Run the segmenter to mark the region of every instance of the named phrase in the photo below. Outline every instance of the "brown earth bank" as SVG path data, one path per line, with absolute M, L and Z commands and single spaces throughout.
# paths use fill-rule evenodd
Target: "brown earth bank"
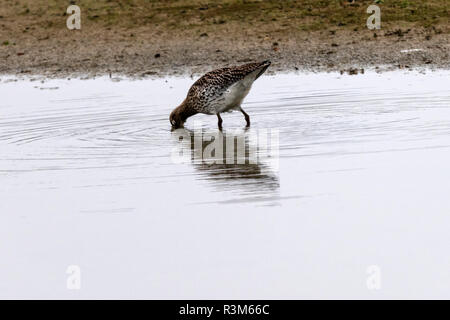
M 138 77 L 195 74 L 219 67 L 269 59 L 273 62 L 270 72 L 301 71 L 339 71 L 354 74 L 367 67 L 378 70 L 436 68 L 450 69 L 450 34 L 448 0 L 414 1 L 376 1 L 382 12 L 381 30 L 369 30 L 365 24 L 369 15 L 365 9 L 375 1 L 231 1 L 203 1 L 97 0 L 74 1 L 52 0 L 0 0 L 0 75 L 41 75 L 47 77 L 88 77 L 106 75 Z M 69 30 L 66 26 L 67 8 L 72 3 L 81 8 L 81 30 Z

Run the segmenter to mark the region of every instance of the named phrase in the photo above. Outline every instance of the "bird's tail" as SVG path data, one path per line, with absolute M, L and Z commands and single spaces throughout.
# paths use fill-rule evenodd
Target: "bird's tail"
M 267 69 L 271 64 L 271 62 L 270 60 L 266 60 L 261 62 L 260 61 L 258 68 L 260 70 L 255 79 L 255 80 L 261 76 Z

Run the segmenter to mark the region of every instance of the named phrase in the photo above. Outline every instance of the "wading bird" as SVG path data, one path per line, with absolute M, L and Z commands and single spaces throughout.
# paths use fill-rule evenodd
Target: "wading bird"
M 250 126 L 250 117 L 241 107 L 241 103 L 248 93 L 254 81 L 265 72 L 272 62 L 265 61 L 261 62 L 245 64 L 240 66 L 223 68 L 211 71 L 205 74 L 192 85 L 184 101 L 176 108 L 172 112 L 169 119 L 173 128 L 182 128 L 187 118 L 199 113 L 217 116 L 219 129 L 222 129 L 222 119 L 220 114 L 224 112 L 229 112 L 234 110 L 238 110 L 243 113 L 248 127 Z

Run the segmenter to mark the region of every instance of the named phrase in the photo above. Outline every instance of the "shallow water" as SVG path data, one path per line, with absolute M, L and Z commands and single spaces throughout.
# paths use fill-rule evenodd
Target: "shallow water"
M 315 74 L 264 76 L 258 79 L 243 106 L 252 118 L 252 127 L 246 131 L 244 117 L 240 113 L 224 114 L 224 133 L 217 132 L 215 117 L 198 115 L 188 120 L 184 130 L 170 131 L 168 117 L 170 112 L 183 98 L 194 79 L 167 78 L 159 80 L 113 81 L 109 79 L 33 81 L 0 81 L 0 181 L 0 298 L 393 298 L 450 298 L 450 203 L 448 195 L 450 185 L 450 72 L 442 71 L 423 74 L 408 72 L 357 75 Z M 201 137 L 214 134 L 225 146 L 227 139 L 243 141 L 245 162 L 236 164 L 239 154 L 236 150 L 230 155 L 237 158 L 232 164 L 213 162 L 201 157 L 209 143 Z M 68 265 L 81 266 L 81 290 L 67 290 Z M 381 273 L 380 289 L 369 290 L 367 267 L 378 266 Z M 261 135 L 268 137 L 270 153 L 265 155 L 260 149 Z

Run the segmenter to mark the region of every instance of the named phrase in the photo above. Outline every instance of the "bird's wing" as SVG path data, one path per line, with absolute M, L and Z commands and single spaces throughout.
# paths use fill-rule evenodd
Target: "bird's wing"
M 190 89 L 187 96 L 187 99 L 192 101 L 192 105 L 201 108 L 201 105 L 212 101 L 223 95 L 224 92 L 237 82 L 247 78 L 252 82 L 258 78 L 270 66 L 270 61 L 262 61 L 264 62 L 251 63 L 235 67 L 230 67 L 218 69 L 207 73 L 195 82 Z

